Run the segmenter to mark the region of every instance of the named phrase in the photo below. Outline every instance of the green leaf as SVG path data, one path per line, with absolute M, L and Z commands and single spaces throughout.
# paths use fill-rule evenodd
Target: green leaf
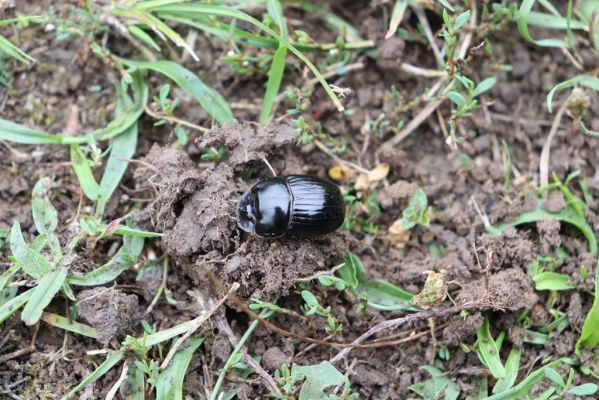
M 485 318 L 483 323 L 477 331 L 477 341 L 479 354 L 483 362 L 491 372 L 493 376 L 497 379 L 505 378 L 506 374 L 506 370 L 501 361 L 497 344 L 491 335 L 490 330 L 490 325 L 487 317 Z
M 128 160 L 134 157 L 137 144 L 138 134 L 138 124 L 137 121 L 121 134 L 114 138 L 112 144 L 110 153 L 100 184 L 100 190 L 104 199 L 108 201 L 118 186 L 128 167 Z M 124 108 L 132 105 L 132 101 L 124 90 L 120 90 L 119 96 L 117 102 L 116 115 L 119 116 L 124 112 Z
M 466 100 L 460 93 L 455 91 L 452 91 L 448 93 L 448 98 L 453 102 L 459 107 L 462 107 L 466 105 Z
M 94 177 L 90 162 L 85 156 L 79 145 L 71 145 L 70 151 L 71 163 L 78 179 L 80 185 L 83 191 L 88 198 L 93 201 L 97 201 L 102 197 L 102 192 Z
M 40 279 L 50 271 L 51 265 L 42 255 L 27 246 L 23 237 L 18 221 L 15 221 L 11 229 L 10 243 L 12 252 L 17 262 L 26 273 L 35 279 Z
M 505 365 L 505 376 L 499 379 L 493 388 L 493 393 L 500 393 L 505 391 L 511 388 L 514 384 L 517 378 L 518 373 L 519 369 L 522 350 L 518 348 L 514 347 L 511 350 Z
M 534 210 L 520 214 L 516 220 L 508 223 L 503 223 L 496 227 L 490 227 L 494 235 L 502 232 L 509 226 L 517 226 L 549 219 L 553 220 L 557 220 L 561 222 L 570 224 L 577 228 L 583 233 L 589 244 L 589 251 L 595 255 L 597 252 L 597 241 L 592 228 L 584 218 L 581 218 L 571 204 L 558 212 L 551 212 L 543 209 L 544 200 L 540 200 Z
M 411 0 L 396 0 L 393 8 L 389 25 L 389 28 L 385 36 L 385 39 L 388 39 L 394 35 L 398 28 L 402 20 L 406 10 Z
M 49 178 L 42 178 L 36 183 L 32 192 L 32 214 L 35 225 L 38 232 L 45 235 L 53 255 L 56 264 L 62 257 L 60 244 L 57 237 L 54 232 L 58 224 L 57 212 L 51 203 L 47 194 L 51 182 Z
M 319 364 L 307 366 L 301 366 L 293 364 L 291 372 L 292 379 L 299 380 L 303 377 L 306 377 L 299 394 L 299 400 L 313 400 L 326 398 L 324 391 L 327 387 L 335 386 L 343 384 L 345 380 L 344 375 L 339 372 L 329 361 L 324 361 Z
M 274 102 L 278 93 L 285 69 L 287 52 L 287 46 L 281 46 L 274 54 L 270 70 L 268 74 L 269 76 L 259 118 L 259 123 L 266 123 L 269 119 L 273 108 Z
M 346 283 L 350 290 L 358 296 L 366 300 L 368 305 L 373 308 L 381 310 L 417 310 L 410 303 L 413 294 L 384 280 L 369 280 L 365 272 L 363 265 L 358 257 L 349 251 L 344 261 L 345 265 L 337 271 L 339 275 Z
M 535 290 L 552 290 L 559 291 L 568 290 L 576 288 L 577 286 L 569 284 L 570 276 L 568 275 L 547 271 L 549 272 L 542 272 L 534 275 L 532 279 L 535 283 Z
M 61 329 L 81 335 L 93 338 L 97 338 L 97 334 L 96 330 L 92 327 L 88 325 L 77 322 L 56 314 L 47 312 L 43 312 L 41 316 L 41 320 L 51 325 Z
M 123 358 L 124 354 L 124 350 L 119 350 L 114 352 L 93 372 L 84 379 L 74 388 L 67 394 L 61 400 L 73 399 L 75 393 L 91 384 L 99 379 L 103 376 L 109 371 Z
M 4 140 L 15 143 L 26 144 L 59 144 L 63 143 L 64 137 L 59 135 L 50 134 L 40 131 L 32 129 L 26 127 L 8 120 L 0 119 L 0 140 Z M 85 137 L 81 137 L 82 141 L 84 141 Z
M 425 399 L 433 399 L 456 400 L 460 393 L 460 391 L 456 383 L 444 375 L 442 371 L 435 367 L 427 365 L 420 367 L 432 376 L 431 378 L 410 386 L 409 389 Z
M 479 96 L 493 87 L 496 83 L 496 78 L 494 77 L 489 77 L 480 82 L 476 87 L 473 93 L 473 97 L 475 98 Z
M 558 385 L 562 388 L 566 386 L 565 382 L 559 373 L 554 369 L 550 367 L 546 367 L 548 368 L 545 368 L 545 376 L 548 378 L 553 382 Z
M 438 2 L 444 6 L 444 7 L 448 9 L 452 12 L 454 12 L 455 11 L 451 5 L 447 0 L 438 0 Z
M 547 96 L 547 107 L 550 112 L 552 112 L 552 103 L 553 97 L 557 91 L 558 91 L 578 85 L 581 85 L 589 88 L 595 91 L 599 92 L 599 78 L 585 75 L 581 75 L 571 79 L 561 82 L 551 89 Z
M 175 355 L 167 368 L 158 375 L 156 386 L 156 399 L 183 400 L 183 383 L 188 366 L 194 353 L 203 342 L 204 338 L 193 337 L 189 339 L 191 343 L 188 347 L 178 351 Z
M 33 289 L 34 291 L 30 299 L 27 303 L 22 313 L 21 318 L 26 325 L 33 325 L 41 318 L 43 310 L 45 309 L 62 286 L 66 279 L 68 268 L 63 267 L 47 274 L 39 280 L 38 285 Z
M 181 65 L 171 61 L 163 60 L 149 62 L 137 61 L 114 57 L 119 61 L 128 66 L 143 70 L 148 69 L 158 72 L 171 79 L 185 92 L 196 100 L 204 110 L 216 120 L 220 124 L 225 124 L 235 122 L 228 104 L 220 94 L 206 85 L 192 72 Z
M 125 400 L 145 400 L 145 379 L 144 372 L 142 369 L 132 366 L 130 366 L 127 374 L 127 378 L 122 383 L 119 389 L 121 394 Z
M 43 178 L 38 180 L 34 186 L 32 193 L 32 208 L 33 220 L 39 233 L 47 234 L 55 231 L 58 222 L 57 217 L 57 212 L 50 202 L 47 193 L 49 189 L 50 182 L 50 178 Z
M 35 288 L 32 288 L 28 290 L 15 297 L 11 300 L 3 304 L 0 308 L 0 324 L 17 312 L 31 297 Z
M 459 15 L 456 19 L 453 27 L 456 31 L 463 27 L 467 22 L 470 17 L 472 11 L 468 10 L 463 13 Z
M 583 396 L 592 395 L 596 393 L 598 389 L 597 385 L 593 383 L 587 383 L 577 386 L 573 387 L 566 392 L 566 393 L 577 396 Z

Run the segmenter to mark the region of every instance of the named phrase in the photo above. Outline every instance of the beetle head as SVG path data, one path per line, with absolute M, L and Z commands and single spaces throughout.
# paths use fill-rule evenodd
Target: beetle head
M 238 225 L 243 231 L 252 233 L 255 231 L 256 217 L 253 208 L 254 207 L 253 194 L 251 191 L 249 191 L 243 194 L 236 206 L 236 214 Z

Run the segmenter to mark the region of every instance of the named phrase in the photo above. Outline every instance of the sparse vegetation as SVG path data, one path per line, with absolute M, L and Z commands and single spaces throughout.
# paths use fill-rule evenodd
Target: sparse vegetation
M 598 396 L 599 285 L 597 193 L 599 4 L 596 0 L 438 1 L 403 0 L 370 2 L 143 0 L 113 2 L 85 0 L 44 5 L 38 1 L 9 3 L 0 19 L 0 352 L 0 394 L 13 398 L 198 399 L 273 398 L 285 400 L 352 400 L 360 398 L 485 399 L 584 399 Z M 328 176 L 340 186 L 348 209 L 340 232 L 311 240 L 288 237 L 272 241 L 247 236 L 236 227 L 234 204 L 256 179 L 293 173 Z

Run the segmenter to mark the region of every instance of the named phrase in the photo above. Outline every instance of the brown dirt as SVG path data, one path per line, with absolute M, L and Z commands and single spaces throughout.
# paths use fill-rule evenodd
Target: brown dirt
M 376 1 L 367 5 L 349 2 L 326 5 L 358 28 L 361 35 L 378 43 L 372 58 L 352 52 L 350 63 L 363 62 L 364 68 L 328 80 L 355 93 L 346 114 L 337 114 L 321 88 L 315 88 L 308 120 L 320 122 L 330 137 L 347 140 L 347 152 L 339 157 L 371 170 L 384 161 L 390 165 L 389 175 L 378 185 L 376 198 L 381 208 L 377 234 L 339 232 L 312 240 L 285 238 L 269 242 L 243 233 L 236 226 L 234 207 L 241 194 L 257 181 L 272 176 L 263 159 L 267 159 L 278 174 L 307 173 L 324 177 L 336 161 L 313 146 L 296 146 L 298 135 L 289 117 L 267 126 L 244 122 L 190 134 L 190 145 L 180 146 L 166 126 L 154 127 L 152 118 L 142 117 L 139 144 L 132 167 L 107 209 L 109 219 L 130 213 L 140 228 L 162 232 L 165 238 L 148 240 L 140 261 L 110 286 L 78 291 L 77 317 L 98 329 L 97 342 L 40 322 L 35 350 L 0 365 L 0 392 L 31 399 L 56 399 L 90 373 L 103 359 L 85 353 L 104 345 L 115 350 L 121 338 L 143 334 L 139 321 L 162 283 L 163 263 L 139 274 L 140 269 L 169 257 L 167 286 L 177 304 L 162 300 L 142 319 L 162 330 L 201 314 L 210 302 L 223 295 L 208 276 L 212 271 L 227 287 L 237 281 L 239 298 L 278 299 L 278 305 L 300 312 L 301 290 L 308 287 L 344 326 L 336 340 L 347 343 L 377 323 L 404 313 L 358 309 L 355 295 L 304 281 L 315 273 L 331 270 L 349 249 L 360 257 L 369 277 L 385 279 L 414 293 L 421 290 L 428 271 L 444 272 L 450 296 L 440 307 L 485 299 L 492 305 L 463 317 L 457 315 L 436 321 L 434 332 L 395 346 L 353 350 L 342 372 L 347 372 L 354 390 L 364 399 L 403 399 L 415 396 L 408 387 L 429 377 L 420 367 L 440 361 L 438 346 L 448 346 L 451 359 L 443 361 L 446 373 L 463 389 L 463 398 L 474 391 L 480 375 L 486 373 L 474 352 L 464 353 L 459 344 L 473 344 L 484 314 L 490 318 L 493 335 L 506 330 L 509 343 L 523 349 L 520 380 L 528 370 L 538 367 L 538 357 L 566 355 L 593 365 L 595 354 L 585 350 L 578 358 L 571 353 L 593 300 L 596 259 L 577 230 L 551 220 L 512 229 L 497 237 L 488 234 L 473 201 L 494 225 L 534 208 L 540 156 L 553 116 L 545 108 L 545 95 L 557 83 L 581 73 L 560 51 L 525 45 L 513 25 L 491 36 L 492 54 L 476 51 L 464 71 L 477 81 L 496 74 L 499 83 L 482 98 L 483 107 L 458 127 L 466 141 L 457 153 L 446 147 L 439 119 L 447 120 L 451 111 L 447 103 L 398 146 L 376 153 L 382 143 L 393 135 L 394 124 L 409 122 L 424 105 L 399 110 L 389 90 L 394 84 L 407 102 L 420 96 L 433 80 L 410 75 L 400 69 L 402 61 L 425 68 L 437 68 L 426 42 L 395 38 L 384 41 L 388 3 Z M 87 132 L 106 125 L 113 111 L 118 74 L 96 59 L 82 40 L 57 41 L 54 33 L 32 26 L 19 32 L 18 42 L 39 61 L 30 67 L 15 67 L 9 89 L 0 86 L 0 113 L 3 118 L 51 132 Z M 60 243 L 66 247 L 77 227 L 70 224 L 78 213 L 92 213 L 91 204 L 83 198 L 69 162 L 68 148 L 57 146 L 21 146 L 0 144 L 0 230 L 19 220 L 28 243 L 36 232 L 31 215 L 31 188 L 40 177 L 52 177 L 51 200 L 58 210 Z M 236 74 L 222 58 L 228 50 L 215 38 L 199 35 L 196 43 L 202 62 L 185 64 L 226 97 L 239 121 L 255 121 L 261 105 L 266 75 L 263 71 L 250 76 Z M 552 144 L 550 167 L 561 179 L 579 169 L 594 199 L 599 198 L 598 140 L 581 134 L 566 116 Z M 259 325 L 247 344 L 247 351 L 271 374 L 285 362 L 307 365 L 330 359 L 337 351 L 286 338 Z M 207 340 L 194 357 L 184 386 L 194 400 L 214 381 L 233 348 L 226 333 L 211 321 L 200 330 Z M 568 253 L 554 271 L 569 274 L 577 289 L 556 295 L 534 291 L 527 267 L 538 255 L 553 256 L 560 247 Z M 423 188 L 434 211 L 430 227 L 416 226 L 402 244 L 386 233 L 418 187 Z M 0 325 L 0 357 L 30 345 L 33 330 L 23 325 L 17 315 Z M 84 272 L 103 263 L 120 242 L 109 238 L 97 244 L 83 243 L 72 263 L 73 270 Z M 529 329 L 539 329 L 553 320 L 549 308 L 567 313 L 570 326 L 541 347 L 525 342 L 523 319 L 529 319 Z M 296 334 L 324 339 L 327 319 L 278 314 L 270 319 L 274 324 Z M 334 41 L 337 36 L 318 19 L 286 5 L 285 14 L 319 42 Z M 269 394 L 262 384 L 236 378 L 225 381 L 226 390 L 236 390 L 239 398 L 264 398 Z M 246 331 L 250 319 L 231 302 L 218 313 L 238 338 Z M 176 115 L 203 126 L 211 126 L 210 117 L 183 94 Z M 121 371 L 114 370 L 80 394 L 82 399 L 103 399 Z M 299 87 L 310 79 L 299 62 L 290 56 L 283 87 Z M 590 92 L 589 127 L 599 130 L 599 95 Z M 513 170 L 509 186 L 505 185 L 501 141 L 509 145 Z M 73 306 L 60 294 L 50 307 L 57 314 L 75 315 Z M 106 35 L 107 45 L 120 55 L 135 51 L 111 33 Z M 223 146 L 227 151 L 218 163 L 200 161 L 202 151 Z M 562 193 L 553 190 L 543 208 L 558 212 L 566 203 Z M 401 25 L 407 35 L 418 36 L 417 19 L 409 9 Z M 580 55 L 585 74 L 597 66 L 597 54 L 582 48 Z M 599 200 L 593 200 L 586 212 L 589 223 L 599 232 Z M 431 329 L 425 322 L 401 328 L 404 336 Z M 22 13 L 36 14 L 50 2 L 24 3 Z M 0 273 L 7 268 L 10 248 L 0 246 Z M 372 123 L 383 113 L 392 123 L 377 130 Z M 148 77 L 154 95 L 165 80 Z M 443 258 L 434 258 L 429 249 L 434 245 L 443 250 Z M 283 99 L 278 106 L 277 118 L 291 105 Z M 326 54 L 309 54 L 320 65 L 324 65 Z M 511 72 L 496 69 L 503 63 L 512 65 Z M 590 379 L 576 371 L 575 383 Z M 13 31 L 1 30 L 8 38 L 17 39 Z M 588 278 L 581 277 L 581 265 L 587 268 Z M 248 47 L 248 56 L 263 55 Z M 557 94 L 556 101 L 565 101 L 565 93 Z M 56 7 L 63 9 L 75 5 L 67 2 Z M 441 22 L 431 13 L 434 28 Z M 484 40 L 475 32 L 474 44 Z M 23 288 L 34 283 L 24 279 Z
M 126 335 L 131 335 L 135 332 L 140 319 L 138 316 L 139 312 L 138 299 L 136 295 L 128 295 L 116 289 L 98 287 L 90 290 L 84 290 L 78 294 L 77 311 L 80 316 L 96 329 L 97 333 L 97 340 L 105 345 L 115 338 L 122 339 Z

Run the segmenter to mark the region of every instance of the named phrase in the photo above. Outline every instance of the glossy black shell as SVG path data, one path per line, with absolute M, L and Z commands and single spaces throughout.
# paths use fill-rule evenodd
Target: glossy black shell
M 338 187 L 329 181 L 315 177 L 303 175 L 289 175 L 289 176 L 273 178 L 260 182 L 253 186 L 250 191 L 244 194 L 239 201 L 236 208 L 237 219 L 239 227 L 246 232 L 252 232 L 261 237 L 268 238 L 276 238 L 287 234 L 298 237 L 307 238 L 320 236 L 333 232 L 342 225 L 345 215 L 345 203 Z

